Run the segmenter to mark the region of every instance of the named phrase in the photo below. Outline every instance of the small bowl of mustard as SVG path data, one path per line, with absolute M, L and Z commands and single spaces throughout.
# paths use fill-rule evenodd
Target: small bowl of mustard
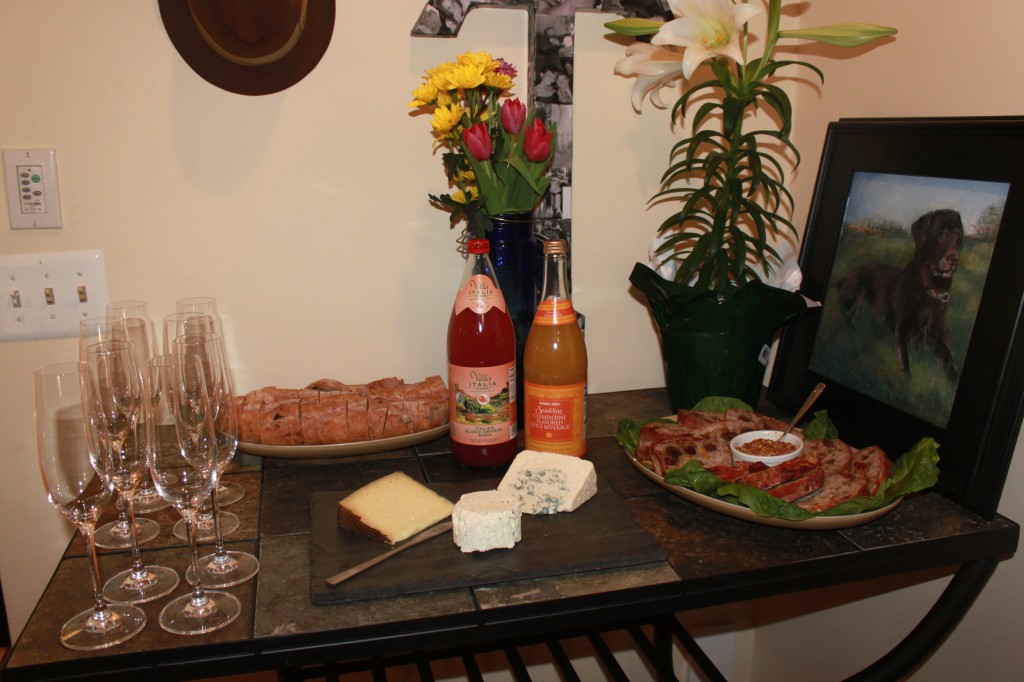
M 734 437 L 730 442 L 730 447 L 734 460 L 763 463 L 768 466 L 775 466 L 790 459 L 797 457 L 803 452 L 803 440 L 792 433 L 787 433 L 781 440 L 782 430 L 758 430 L 743 433 Z

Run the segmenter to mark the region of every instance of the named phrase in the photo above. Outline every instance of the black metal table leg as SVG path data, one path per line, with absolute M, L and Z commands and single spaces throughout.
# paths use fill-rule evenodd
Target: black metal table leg
M 919 666 L 938 648 L 953 631 L 970 608 L 994 572 L 999 561 L 995 559 L 981 559 L 965 563 L 960 567 L 937 601 L 916 627 L 894 648 L 875 663 L 847 679 L 847 682 L 868 682 L 900 680 Z

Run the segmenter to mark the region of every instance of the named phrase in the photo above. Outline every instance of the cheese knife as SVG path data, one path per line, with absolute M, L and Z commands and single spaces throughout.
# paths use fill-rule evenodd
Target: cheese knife
M 326 579 L 327 584 L 334 586 L 355 576 L 399 553 L 407 549 L 451 530 L 453 524 L 449 521 L 423 531 L 406 542 L 384 553 Z

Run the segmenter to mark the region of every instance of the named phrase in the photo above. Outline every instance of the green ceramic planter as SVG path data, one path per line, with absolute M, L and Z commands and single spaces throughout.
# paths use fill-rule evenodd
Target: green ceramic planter
M 688 286 L 665 280 L 648 266 L 637 263 L 630 276 L 630 282 L 646 296 L 660 333 L 668 390 L 673 410 L 688 409 L 707 396 L 735 397 L 756 408 L 760 393 L 765 369 L 759 358 L 762 348 L 771 342 L 780 326 L 806 309 L 803 296 L 757 282 L 749 284 L 726 297 L 714 292 L 699 292 Z

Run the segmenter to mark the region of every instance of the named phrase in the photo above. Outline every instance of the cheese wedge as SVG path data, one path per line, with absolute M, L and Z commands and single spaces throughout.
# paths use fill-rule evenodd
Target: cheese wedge
M 353 492 L 338 503 L 338 522 L 340 526 L 384 541 L 393 545 L 404 540 L 451 515 L 454 506 L 452 502 L 401 472 L 395 472 L 372 482 Z
M 523 513 L 536 515 L 551 514 L 564 511 L 574 511 L 596 493 L 597 483 L 595 468 L 591 461 L 572 456 L 527 450 L 518 454 L 498 486 L 497 490 L 515 493 L 519 498 Z
M 455 543 L 463 553 L 482 552 L 502 548 L 507 549 L 512 548 L 522 538 L 521 525 L 521 508 L 518 497 L 513 493 L 495 490 L 487 490 L 464 494 L 455 505 L 452 515 L 453 537 Z

